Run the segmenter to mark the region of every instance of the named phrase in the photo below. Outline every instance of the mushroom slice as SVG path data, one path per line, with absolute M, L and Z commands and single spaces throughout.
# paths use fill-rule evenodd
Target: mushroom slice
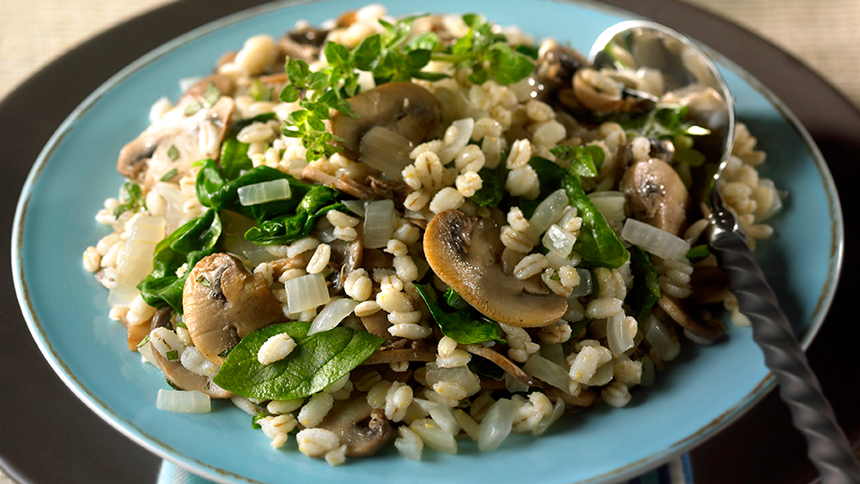
M 524 292 L 524 282 L 504 273 L 501 265 L 497 260 L 497 254 L 501 249 L 498 226 L 491 218 L 483 218 L 475 222 L 458 210 L 449 210 L 436 215 L 428 224 L 425 232 L 423 246 L 427 261 L 437 276 L 451 287 L 476 309 L 493 320 L 519 327 L 542 327 L 556 322 L 567 312 L 567 300 L 553 293 L 541 295 Z
M 470 353 L 487 359 L 494 363 L 507 373 L 526 386 L 544 388 L 546 385 L 525 373 L 520 367 L 504 356 L 497 352 L 487 347 L 477 344 L 462 345 L 464 350 Z
M 335 294 L 343 290 L 346 278 L 353 271 L 361 266 L 364 252 L 362 229 L 361 225 L 356 227 L 358 234 L 354 241 L 347 243 L 339 239 L 333 241 L 329 243 L 331 250 L 331 262 L 338 273 L 333 283 L 332 288 Z
M 429 132 L 438 125 L 440 117 L 438 101 L 431 93 L 419 85 L 408 82 L 386 83 L 352 98 L 348 101 L 359 118 L 353 118 L 338 112 L 331 119 L 331 132 L 344 140 L 340 145 L 344 148 L 345 154 L 352 159 L 358 159 L 363 137 L 373 127 L 382 126 L 404 137 L 414 145 L 423 142 Z
M 354 396 L 348 399 L 337 401 L 318 427 L 324 429 L 332 431 L 339 437 L 341 444 L 346 444 L 346 456 L 353 457 L 362 457 L 372 455 L 384 447 L 394 436 L 393 430 L 382 410 L 374 410 L 367 402 L 366 394 L 357 392 Z
M 198 391 L 206 394 L 213 398 L 222 399 L 231 397 L 233 394 L 223 389 L 214 383 L 211 378 L 194 373 L 183 366 L 179 360 L 170 360 L 164 357 L 157 351 L 153 350 L 152 354 L 156 363 L 170 383 L 181 389 L 189 391 Z M 165 326 L 169 323 L 172 311 L 171 307 L 166 307 L 157 311 L 151 322 L 151 330 Z
M 657 305 L 662 309 L 676 322 L 686 330 L 696 336 L 707 340 L 714 341 L 720 338 L 725 328 L 714 327 L 723 324 L 712 319 L 705 321 L 698 317 L 696 311 L 686 305 L 684 301 L 665 294 L 657 301 Z
M 597 112 L 608 112 L 613 111 L 620 107 L 622 103 L 622 91 L 617 82 L 610 78 L 591 68 L 583 68 L 576 71 L 573 78 L 573 84 L 575 95 L 582 105 L 591 110 Z
M 117 169 L 119 173 L 148 187 L 153 186 L 169 173 L 175 173 L 174 178 L 180 177 L 189 172 L 193 164 L 201 159 L 209 158 L 217 160 L 220 154 L 220 146 L 227 132 L 234 107 L 234 101 L 228 97 L 221 97 L 209 107 L 203 107 L 195 112 L 186 108 L 192 103 L 202 103 L 198 98 L 188 98 L 165 114 L 134 140 L 125 145 L 120 152 L 117 163 Z
M 623 175 L 620 186 L 637 219 L 670 233 L 680 236 L 686 224 L 686 216 L 689 200 L 689 193 L 681 178 L 669 164 L 656 158 L 634 163 Z
M 235 85 L 232 78 L 222 74 L 213 74 L 202 79 L 196 82 L 185 91 L 179 101 L 179 104 L 196 99 L 203 98 L 210 83 L 223 95 L 227 96 L 231 96 L 235 90 Z
M 252 331 L 268 325 L 286 320 L 282 307 L 269 288 L 262 274 L 251 274 L 237 258 L 224 253 L 216 253 L 201 259 L 189 274 L 183 289 L 183 309 L 187 328 L 196 348 L 209 360 L 218 365 L 222 364 L 225 352 L 235 346 L 241 338 Z

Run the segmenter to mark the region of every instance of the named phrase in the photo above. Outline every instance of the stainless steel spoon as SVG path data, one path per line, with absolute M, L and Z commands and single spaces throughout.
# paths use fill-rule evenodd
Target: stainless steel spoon
M 756 263 L 734 216 L 725 206 L 719 188 L 720 177 L 727 163 L 733 143 L 735 121 L 734 102 L 728 87 L 713 62 L 695 42 L 674 30 L 653 22 L 634 20 L 619 23 L 605 30 L 594 43 L 588 58 L 597 68 L 624 69 L 655 68 L 663 73 L 665 92 L 675 91 L 701 95 L 712 102 L 708 109 L 690 110 L 698 124 L 711 130 L 702 149 L 709 158 L 720 161 L 711 194 L 712 220 L 709 236 L 710 250 L 717 256 L 720 266 L 729 276 L 731 290 L 738 300 L 740 310 L 752 323 L 753 338 L 763 351 L 766 365 L 776 377 L 782 399 L 790 408 L 794 425 L 807 439 L 809 457 L 818 470 L 824 484 L 860 484 L 860 469 L 847 439 L 837 423 L 832 409 L 807 361 L 788 320 L 781 311 L 776 297 Z

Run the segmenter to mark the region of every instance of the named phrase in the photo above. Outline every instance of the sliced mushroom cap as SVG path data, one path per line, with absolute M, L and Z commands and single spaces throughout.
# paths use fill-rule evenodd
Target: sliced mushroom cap
M 541 295 L 524 292 L 524 283 L 513 276 L 504 274 L 501 264 L 496 260 L 501 248 L 498 226 L 491 218 L 483 218 L 475 222 L 458 210 L 449 210 L 436 215 L 428 224 L 425 232 L 423 246 L 428 263 L 438 277 L 451 287 L 471 305 L 489 318 L 503 323 L 521 327 L 542 327 L 556 322 L 567 312 L 567 300 L 553 293 Z
M 362 138 L 373 127 L 382 126 L 404 137 L 414 144 L 422 143 L 429 132 L 438 125 L 440 117 L 439 106 L 435 96 L 421 86 L 408 82 L 397 82 L 384 84 L 371 90 L 359 94 L 348 101 L 359 118 L 352 118 L 339 112 L 332 117 L 331 124 L 332 133 L 344 139 L 340 145 L 344 148 L 345 154 L 354 159 L 358 159 Z
M 190 273 L 183 289 L 183 311 L 188 332 L 196 348 L 209 360 L 220 366 L 224 359 L 223 354 L 237 344 L 240 339 L 252 331 L 268 325 L 286 320 L 281 305 L 274 296 L 263 275 L 250 273 L 239 260 L 229 254 L 217 253 L 201 259 Z
M 576 71 L 573 78 L 573 83 L 574 91 L 578 100 L 587 108 L 596 112 L 608 112 L 613 111 L 621 106 L 622 102 L 622 92 L 621 88 L 616 81 L 591 68 L 584 68 Z
M 117 163 L 117 169 L 119 173 L 148 187 L 152 186 L 175 169 L 176 177 L 180 177 L 189 172 L 194 162 L 204 158 L 218 159 L 222 142 L 228 130 L 234 106 L 233 100 L 228 97 L 221 97 L 210 107 L 204 107 L 192 114 L 186 114 L 186 106 L 193 102 L 201 102 L 196 98 L 189 98 L 169 111 L 134 140 L 125 145 L 120 152 Z
M 183 94 L 178 104 L 183 104 L 183 102 L 202 98 L 209 87 L 210 82 L 218 90 L 221 95 L 228 96 L 232 96 L 235 90 L 235 84 L 232 78 L 222 74 L 213 74 L 198 81 L 189 87 Z
M 199 391 L 208 395 L 213 398 L 222 399 L 231 397 L 233 394 L 216 385 L 209 377 L 197 374 L 192 372 L 183 366 L 179 360 L 169 360 L 165 358 L 157 351 L 153 349 L 152 354 L 156 363 L 170 382 L 177 387 L 189 391 Z M 150 329 L 153 330 L 159 327 L 167 326 L 170 320 L 172 309 L 168 307 L 165 307 L 156 312 L 152 320 Z
M 665 294 L 657 301 L 657 305 L 662 309 L 676 322 L 686 330 L 696 336 L 705 340 L 714 341 L 720 338 L 725 328 L 721 327 L 722 323 L 715 320 L 706 320 L 700 317 L 697 311 L 692 308 L 683 300 Z
M 624 173 L 620 186 L 626 197 L 629 204 L 637 219 L 673 234 L 680 236 L 686 224 L 689 193 L 681 178 L 669 164 L 657 158 L 653 158 L 648 160 L 635 163 Z
M 363 237 L 361 234 L 362 228 L 359 224 L 356 228 L 358 235 L 353 242 L 347 243 L 342 240 L 338 239 L 329 243 L 331 250 L 331 263 L 334 264 L 337 274 L 332 287 L 335 293 L 339 293 L 343 289 L 346 278 L 351 272 L 361 266 L 364 252 Z
M 339 437 L 341 444 L 346 444 L 346 456 L 353 457 L 362 457 L 372 455 L 384 447 L 394 436 L 393 430 L 381 409 L 374 410 L 368 403 L 364 393 L 356 392 L 356 395 L 346 400 L 338 400 L 318 427 L 334 432 Z

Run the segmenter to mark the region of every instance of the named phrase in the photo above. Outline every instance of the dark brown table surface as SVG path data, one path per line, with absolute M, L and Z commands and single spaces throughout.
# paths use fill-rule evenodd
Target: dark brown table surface
M 851 251 L 857 239 L 858 217 L 855 211 L 860 147 L 860 113 L 833 88 L 797 60 L 742 28 L 691 6 L 671 0 L 603 0 L 607 4 L 638 13 L 697 38 L 737 63 L 775 92 L 809 130 L 829 164 L 841 196 L 845 220 L 846 249 L 840 285 L 828 317 L 807 355 L 852 442 L 860 443 L 860 403 L 854 383 L 860 367 L 856 359 L 860 328 L 851 304 L 860 257 Z M 22 484 L 84 483 L 93 484 L 154 484 L 161 460 L 121 435 L 76 399 L 44 361 L 28 331 L 14 295 L 9 257 L 0 257 L 0 467 Z M 187 31 L 228 14 L 260 3 L 264 0 L 182 0 L 136 18 L 110 30 L 67 53 L 28 80 L 0 103 L 0 166 L 4 171 L 0 202 L 0 254 L 10 254 L 10 237 L 16 201 L 30 168 L 44 144 L 62 121 L 84 98 L 117 71 L 159 45 Z M 715 437 L 691 452 L 696 482 L 704 484 L 749 483 L 809 484 L 815 480 L 814 470 L 806 457 L 804 439 L 793 429 L 787 408 L 781 403 L 775 391 Z

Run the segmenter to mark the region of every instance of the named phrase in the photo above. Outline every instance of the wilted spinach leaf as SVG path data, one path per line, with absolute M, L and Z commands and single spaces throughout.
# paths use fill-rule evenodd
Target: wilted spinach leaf
M 436 290 L 429 284 L 419 285 L 415 284 L 415 288 L 424 300 L 442 333 L 457 342 L 463 344 L 470 344 L 493 340 L 503 340 L 503 334 L 498 323 L 487 318 L 482 315 L 474 315 L 469 311 L 449 306 L 445 308 L 440 302 Z M 447 294 L 447 299 L 454 301 L 456 305 L 460 306 L 458 300 L 452 294 Z M 445 310 L 450 308 L 450 312 Z

